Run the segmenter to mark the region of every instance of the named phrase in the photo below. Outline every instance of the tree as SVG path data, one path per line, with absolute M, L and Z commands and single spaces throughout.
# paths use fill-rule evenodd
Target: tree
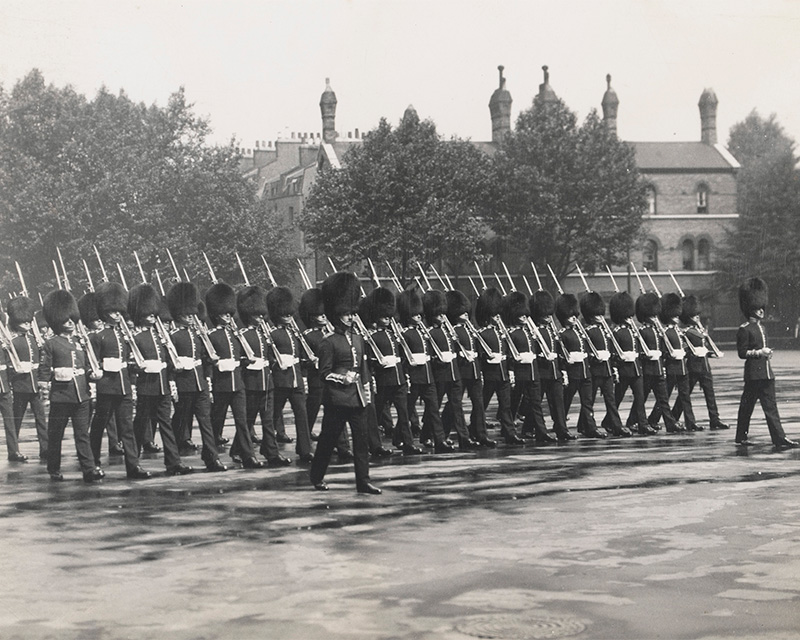
M 748 277 L 758 275 L 768 282 L 771 292 L 770 299 L 779 314 L 789 321 L 795 320 L 800 312 L 800 216 L 800 181 L 796 167 L 795 142 L 786 135 L 775 114 L 764 120 L 754 109 L 744 121 L 736 124 L 731 129 L 727 146 L 742 166 L 737 176 L 739 218 L 736 229 L 727 242 L 729 249 L 721 261 L 722 282 L 733 288 Z
M 610 132 L 594 111 L 589 114 L 582 127 L 578 127 L 576 117 L 560 99 L 550 103 L 536 96 L 530 109 L 519 114 L 515 130 L 507 134 L 495 159 L 497 190 L 497 203 L 492 221 L 494 230 L 527 261 L 550 264 L 559 279 L 570 272 L 576 262 L 590 270 L 626 262 L 628 249 L 638 240 L 642 216 L 646 209 L 646 188 L 638 173 L 632 149 Z
M 328 168 L 318 174 L 302 215 L 301 227 L 309 244 L 333 258 L 337 264 L 351 264 L 369 257 L 377 263 L 386 260 L 393 264 L 404 281 L 416 272 L 416 261 L 424 265 L 440 260 L 445 261 L 452 272 L 458 272 L 464 263 L 481 258 L 481 241 L 487 229 L 482 221 L 490 176 L 490 165 L 487 157 L 468 142 L 458 139 L 442 140 L 431 121 L 420 121 L 413 109 L 408 109 L 396 130 L 383 118 L 376 128 L 364 136 L 363 145 L 351 148 L 345 155 L 340 169 Z
M 52 262 L 58 246 L 64 255 L 74 286 L 85 282 L 81 258 L 97 271 L 92 244 L 96 244 L 110 271 L 119 261 L 130 284 L 139 280 L 133 254 L 136 250 L 148 275 L 157 267 L 164 279 L 173 275 L 164 249 L 170 248 L 178 261 L 200 285 L 209 282 L 202 252 L 206 251 L 220 278 L 241 282 L 233 251 L 238 251 L 244 262 L 263 275 L 259 253 L 268 253 L 277 271 L 291 269 L 284 226 L 271 218 L 256 199 L 253 185 L 239 172 L 239 158 L 232 146 L 207 146 L 210 124 L 194 114 L 181 89 L 171 96 L 165 108 L 134 103 L 122 92 L 116 96 L 102 88 L 91 102 L 70 87 L 58 88 L 48 84 L 36 69 L 16 84 L 10 94 L 0 93 L 5 117 L 0 122 L 0 208 L 3 285 L 10 290 L 18 289 L 14 260 L 19 261 L 30 285 L 55 286 Z

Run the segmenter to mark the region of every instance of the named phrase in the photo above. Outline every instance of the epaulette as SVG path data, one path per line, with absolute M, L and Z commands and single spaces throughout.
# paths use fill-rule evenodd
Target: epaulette
M 186 327 L 179 326 L 170 330 L 170 335 L 173 335 L 182 330 L 186 328 Z
M 220 326 L 213 327 L 215 328 L 210 329 L 208 333 L 210 334 L 220 330 L 224 330 L 224 327 Z
M 751 322 L 747 321 L 740 325 L 740 328 L 744 328 L 748 326 L 750 323 Z

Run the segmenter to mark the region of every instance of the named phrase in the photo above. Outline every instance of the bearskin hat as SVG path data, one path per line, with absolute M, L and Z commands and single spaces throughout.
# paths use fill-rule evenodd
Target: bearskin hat
M 615 324 L 620 325 L 630 318 L 634 316 L 635 312 L 635 305 L 633 299 L 626 291 L 614 293 L 609 302 L 609 310 L 611 319 Z
M 682 308 L 680 316 L 680 320 L 686 325 L 690 325 L 693 324 L 693 318 L 700 314 L 700 303 L 694 295 L 690 295 L 683 299 Z
M 401 292 L 397 297 L 396 303 L 397 309 L 401 324 L 405 326 L 413 324 L 413 317 L 417 315 L 422 315 L 423 311 L 423 301 L 418 288 L 415 286 Z
M 300 318 L 306 327 L 310 327 L 314 324 L 312 319 L 325 313 L 321 289 L 315 287 L 307 290 L 302 294 L 298 307 L 298 311 Z
M 588 291 L 580 300 L 580 309 L 584 319 L 588 322 L 594 322 L 594 318 L 597 316 L 604 316 L 606 308 L 605 303 L 601 295 L 593 291 Z
M 374 323 L 373 309 L 371 301 L 368 296 L 362 296 L 359 301 L 356 311 L 362 322 L 368 327 L 372 327 Z
M 336 272 L 324 280 L 321 287 L 324 310 L 326 315 L 330 321 L 334 322 L 344 315 L 357 312 L 361 296 L 361 289 L 359 281 L 355 274 L 351 272 Z
M 173 318 L 177 320 L 182 316 L 189 316 L 198 314 L 199 308 L 199 295 L 196 286 L 190 282 L 177 282 L 167 293 L 166 300 L 169 311 Z
M 269 290 L 266 296 L 266 303 L 269 315 L 272 320 L 276 321 L 280 318 L 294 315 L 296 308 L 296 303 L 293 294 L 289 288 L 282 286 L 278 286 Z
M 531 316 L 535 322 L 539 322 L 548 316 L 553 315 L 555 303 L 552 295 L 546 290 L 541 289 L 534 292 L 529 301 L 529 305 Z
M 196 309 L 195 313 L 199 321 L 205 324 L 208 324 L 208 319 L 207 306 L 203 300 L 198 300 Z
M 448 308 L 447 311 L 448 319 L 454 324 L 460 321 L 460 316 L 471 311 L 471 303 L 465 294 L 459 290 L 452 290 L 445 293 Z
M 673 319 L 681 315 L 682 309 L 682 301 L 680 296 L 677 293 L 671 292 L 670 293 L 664 294 L 661 300 L 661 310 L 660 317 L 663 322 L 669 322 Z
M 447 310 L 447 304 L 444 292 L 437 290 L 428 290 L 423 296 L 423 307 L 426 321 L 430 324 L 433 324 L 438 316 L 446 314 Z
M 266 291 L 261 287 L 256 285 L 254 286 L 246 286 L 240 289 L 236 295 L 236 305 L 239 316 L 242 322 L 246 325 L 250 325 L 254 317 L 260 315 L 267 316 L 266 295 Z
M 69 292 L 65 290 L 55 290 L 46 295 L 43 301 L 43 314 L 48 325 L 56 334 L 60 333 L 65 323 L 70 319 L 77 323 L 80 319 L 80 314 L 77 303 L 73 295 Z
M 569 317 L 577 316 L 579 311 L 579 306 L 577 298 L 574 294 L 568 293 L 564 293 L 559 295 L 555 303 L 555 314 L 562 326 L 566 326 L 566 322 Z
M 739 291 L 739 302 L 741 311 L 746 318 L 749 318 L 755 310 L 765 308 L 768 302 L 768 287 L 764 280 L 758 277 L 753 277 L 740 286 Z
M 90 291 L 86 293 L 79 299 L 77 303 L 81 319 L 86 327 L 90 327 L 101 319 L 100 318 L 97 309 L 97 303 L 96 294 Z
M 123 314 L 127 312 L 128 294 L 122 284 L 111 282 L 102 282 L 96 289 L 96 299 L 97 311 L 100 319 L 104 320 L 113 312 L 117 312 Z
M 373 322 L 380 318 L 395 316 L 396 306 L 395 296 L 392 291 L 384 287 L 377 287 L 370 292 L 367 297 L 370 303 L 371 318 Z
M 658 295 L 653 292 L 648 292 L 640 295 L 636 300 L 635 306 L 636 316 L 639 321 L 643 322 L 649 318 L 660 315 L 662 307 Z
M 138 284 L 129 290 L 128 305 L 127 312 L 135 325 L 140 326 L 143 320 L 150 314 L 157 315 L 160 309 L 160 297 L 154 288 L 148 284 Z
M 219 282 L 209 287 L 205 294 L 205 301 L 209 317 L 214 321 L 225 314 L 235 315 L 236 311 L 236 295 L 234 289 L 226 283 Z
M 501 310 L 504 322 L 509 325 L 516 324 L 521 316 L 528 315 L 528 303 L 527 298 L 524 293 L 517 291 L 512 291 L 503 298 Z
M 10 300 L 7 305 L 8 322 L 11 329 L 15 330 L 19 329 L 20 325 L 24 323 L 33 323 L 35 310 L 33 301 L 29 298 L 25 296 L 20 296 Z
M 482 291 L 478 298 L 476 303 L 475 314 L 476 320 L 479 326 L 485 326 L 489 324 L 492 318 L 500 313 L 502 308 L 502 296 L 496 288 L 490 287 Z

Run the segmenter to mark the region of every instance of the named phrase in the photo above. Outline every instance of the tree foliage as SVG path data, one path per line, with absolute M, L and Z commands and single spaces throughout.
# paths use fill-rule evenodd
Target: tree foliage
M 770 301 L 786 320 L 795 320 L 800 313 L 800 217 L 800 180 L 796 167 L 795 142 L 787 136 L 774 114 L 765 120 L 754 109 L 745 120 L 731 127 L 728 147 L 742 166 L 737 176 L 739 217 L 737 228 L 728 241 L 729 250 L 720 263 L 724 282 L 733 287 L 748 277 L 757 275 L 765 279 L 770 287 Z
M 256 201 L 253 185 L 241 176 L 238 157 L 232 146 L 220 147 L 206 145 L 210 124 L 194 114 L 181 89 L 172 95 L 164 108 L 135 103 L 123 93 L 114 96 L 103 87 L 91 102 L 71 88 L 48 85 L 36 69 L 16 84 L 10 93 L 1 93 L 3 117 L 0 121 L 0 208 L 3 285 L 7 289 L 18 289 L 14 261 L 19 261 L 30 285 L 54 286 L 52 260 L 60 247 L 74 286 L 84 280 L 81 259 L 87 260 L 95 278 L 100 275 L 91 245 L 96 244 L 110 272 L 119 261 L 130 284 L 139 280 L 133 252 L 137 252 L 147 273 L 158 267 L 163 278 L 173 275 L 164 249 L 170 248 L 179 264 L 202 283 L 209 281 L 201 251 L 206 251 L 220 278 L 241 282 L 233 251 L 255 270 L 261 264 L 259 254 L 268 253 L 278 268 L 289 265 L 285 230 Z
M 489 159 L 468 142 L 456 139 L 445 141 L 440 138 L 432 122 L 420 120 L 410 109 L 395 129 L 383 118 L 376 128 L 364 136 L 363 145 L 351 148 L 344 156 L 341 169 L 327 168 L 319 174 L 306 203 L 301 224 L 310 245 L 332 257 L 337 264 L 351 264 L 370 257 L 377 263 L 386 260 L 395 265 L 399 276 L 404 279 L 416 272 L 416 261 L 424 265 L 443 259 L 454 272 L 464 263 L 481 257 L 481 245 L 486 229 L 480 218 L 484 212 L 490 173 Z
M 637 169 L 632 149 L 610 132 L 593 110 L 579 128 L 576 117 L 561 101 L 545 102 L 537 96 L 529 109 L 520 113 L 514 131 L 507 134 L 496 158 L 497 203 L 493 218 L 493 227 L 524 259 L 542 265 L 549 262 L 559 279 L 569 273 L 576 262 L 590 270 L 626 262 L 628 248 L 637 241 L 643 214 L 646 208 L 646 191 Z

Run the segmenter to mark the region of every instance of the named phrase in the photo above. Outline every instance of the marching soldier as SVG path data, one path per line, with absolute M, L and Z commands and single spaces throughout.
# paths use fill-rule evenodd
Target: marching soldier
M 267 312 L 266 301 L 266 293 L 261 286 L 246 286 L 237 292 L 237 310 L 244 327 L 240 335 L 249 345 L 255 356 L 255 360 L 247 364 L 242 372 L 245 389 L 246 403 L 246 417 L 249 430 L 253 435 L 256 418 L 260 418 L 262 430 L 260 452 L 267 460 L 267 465 L 271 467 L 279 467 L 291 464 L 291 460 L 281 455 L 278 449 L 273 421 L 273 397 L 274 391 L 270 366 L 270 346 L 269 332 L 265 320 Z
M 41 390 L 49 386 L 50 408 L 48 422 L 48 453 L 47 470 L 52 480 L 59 481 L 64 479 L 61 469 L 61 454 L 63 437 L 67 422 L 71 420 L 78 459 L 84 480 L 89 483 L 102 479 L 105 474 L 95 463 L 89 436 L 90 399 L 88 378 L 99 379 L 102 375 L 101 371 L 91 371 L 84 347 L 74 335 L 80 316 L 75 299 L 69 291 L 57 290 L 48 294 L 43 301 L 43 311 L 46 322 L 55 335 L 46 341 L 42 350 L 42 358 L 38 372 L 38 384 Z
M 247 420 L 245 388 L 241 372 L 242 363 L 252 364 L 244 355 L 240 336 L 233 331 L 233 317 L 236 311 L 236 294 L 231 286 L 222 282 L 211 285 L 205 294 L 206 310 L 214 328 L 209 332 L 208 337 L 218 358 L 211 364 L 213 401 L 211 407 L 211 423 L 218 445 L 222 440 L 224 424 L 230 407 L 234 420 L 236 434 L 230 452 L 231 458 L 235 461 L 240 460 L 244 468 L 255 469 L 264 467 L 264 463 L 256 458 Z
M 275 424 L 282 418 L 283 409 L 288 399 L 294 416 L 297 440 L 295 449 L 301 463 L 310 463 L 313 458 L 309 425 L 306 410 L 306 397 L 300 365 L 302 351 L 298 335 L 292 326 L 292 317 L 297 308 L 291 291 L 287 288 L 280 286 L 272 289 L 267 293 L 266 300 L 269 316 L 275 327 L 271 332 L 271 339 L 275 346 L 275 360 L 273 364 L 274 398 L 273 420 Z
M 352 331 L 354 317 L 360 297 L 360 287 L 356 277 L 353 273 L 337 272 L 322 282 L 322 292 L 326 315 L 334 325 L 334 333 L 324 337 L 320 347 L 320 374 L 324 382 L 323 401 L 324 411 L 320 435 L 310 474 L 311 482 L 316 490 L 328 490 L 324 478 L 333 449 L 346 423 L 349 423 L 352 432 L 356 488 L 359 493 L 377 495 L 382 491 L 369 482 L 369 448 L 367 431 L 366 408 L 369 401 L 369 370 L 366 357 L 364 339 Z
M 132 390 L 128 362 L 131 357 L 131 348 L 120 325 L 126 321 L 123 315 L 127 307 L 128 296 L 123 286 L 117 283 L 105 282 L 98 286 L 96 293 L 98 315 L 105 325 L 104 329 L 92 335 L 90 339 L 103 371 L 103 376 L 97 382 L 97 399 L 96 410 L 90 428 L 90 439 L 95 462 L 99 462 L 103 433 L 113 416 L 116 423 L 118 436 L 123 447 L 127 477 L 131 479 L 148 479 L 152 475 L 139 464 L 139 454 L 133 430 L 133 409 Z
M 728 429 L 729 425 L 721 421 L 716 401 L 712 374 L 709 357 L 718 357 L 716 353 L 709 349 L 709 338 L 700 321 L 700 307 L 697 298 L 690 294 L 683 301 L 680 319 L 684 326 L 684 336 L 689 346 L 688 359 L 689 381 L 689 390 L 691 394 L 698 381 L 703 393 L 709 416 L 711 430 L 721 430 Z M 679 420 L 682 410 L 680 396 L 673 406 L 673 413 Z
M 757 400 L 761 403 L 773 445 L 779 448 L 797 447 L 798 443 L 787 438 L 783 429 L 775 397 L 775 376 L 771 366 L 772 349 L 767 346 L 766 335 L 762 324 L 768 299 L 768 289 L 766 283 L 760 278 L 756 277 L 748 280 L 739 289 L 739 298 L 740 308 L 747 321 L 740 326 L 737 332 L 737 350 L 739 358 L 745 361 L 744 370 L 744 387 L 741 398 L 737 419 L 736 443 L 742 446 L 754 444 L 748 437 L 750 420 Z
M 178 397 L 175 407 L 172 421 L 173 429 L 180 447 L 185 446 L 188 440 L 189 428 L 193 418 L 197 419 L 202 440 L 202 450 L 201 457 L 208 471 L 215 472 L 224 472 L 228 469 L 219 459 L 216 442 L 211 422 L 211 414 L 208 384 L 204 369 L 206 362 L 210 362 L 210 357 L 195 327 L 199 306 L 198 292 L 194 284 L 189 282 L 177 282 L 167 293 L 167 304 L 176 326 L 171 335 L 178 357 L 174 372 L 174 376 Z
M 141 448 L 146 441 L 146 432 L 148 425 L 157 424 L 160 430 L 164 453 L 164 461 L 167 475 L 186 475 L 193 472 L 193 468 L 182 463 L 177 442 L 169 416 L 169 409 L 171 405 L 171 395 L 167 371 L 168 365 L 167 349 L 162 338 L 156 331 L 156 317 L 159 312 L 160 301 L 158 293 L 149 284 L 138 284 L 129 291 L 128 302 L 128 314 L 138 331 L 134 335 L 134 342 L 144 358 L 141 368 L 136 365 L 136 408 L 133 426 L 137 444 Z
M 40 360 L 40 346 L 37 342 L 32 331 L 32 324 L 35 320 L 33 300 L 25 296 L 20 296 L 9 301 L 7 308 L 9 329 L 17 334 L 11 342 L 19 359 L 20 369 L 10 371 L 10 379 L 13 395 L 14 431 L 18 439 L 26 409 L 30 406 L 34 419 L 39 447 L 39 459 L 47 459 L 47 430 L 44 405 L 37 384 L 37 372 Z M 25 462 L 26 456 L 18 453 L 13 458 L 9 454 L 9 460 Z

